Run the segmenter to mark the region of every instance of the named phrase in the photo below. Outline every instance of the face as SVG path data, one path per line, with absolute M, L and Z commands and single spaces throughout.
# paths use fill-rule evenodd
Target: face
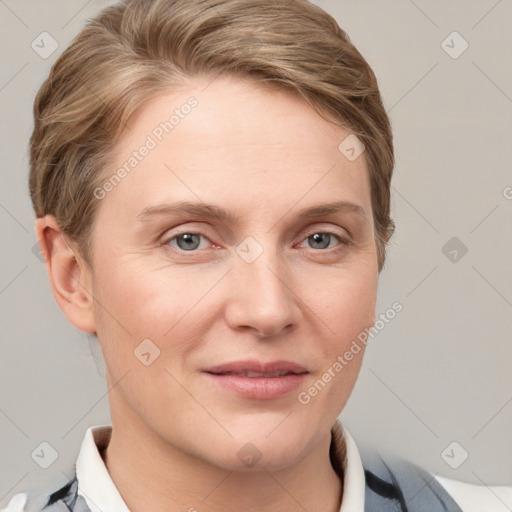
M 266 88 L 239 79 L 220 77 L 211 82 L 198 78 L 182 91 L 163 94 L 151 100 L 132 120 L 115 149 L 112 164 L 105 174 L 107 180 L 137 152 L 129 170 L 96 192 L 99 200 L 94 232 L 91 282 L 94 296 L 94 323 L 107 366 L 113 426 L 136 425 L 165 443 L 231 471 L 245 469 L 239 451 L 243 446 L 262 455 L 261 462 L 266 469 L 286 468 L 300 459 L 327 434 L 347 401 L 360 369 L 364 347 L 337 370 L 336 364 L 363 330 L 373 325 L 378 275 L 368 171 L 363 155 L 350 161 L 337 147 L 351 133 L 322 119 L 305 101 L 289 92 Z M 280 377 L 220 376 L 205 372 L 219 365 L 246 360 L 263 363 L 288 361 L 302 368 L 302 374 Z M 311 209 L 342 202 L 353 204 L 333 211 Z M 172 130 L 164 124 L 175 113 Z M 187 202 L 197 207 L 179 210 Z M 226 215 L 213 215 L 221 209 Z

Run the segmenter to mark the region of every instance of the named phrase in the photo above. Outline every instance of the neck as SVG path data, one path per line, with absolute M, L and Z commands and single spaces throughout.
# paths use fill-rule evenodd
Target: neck
M 339 512 L 341 504 L 342 484 L 339 465 L 335 470 L 330 460 L 331 432 L 326 436 L 304 457 L 292 467 L 279 471 L 264 471 L 236 472 L 228 471 L 171 446 L 149 430 L 145 424 L 134 422 L 122 422 L 123 429 L 116 429 L 113 415 L 113 427 L 111 439 L 102 456 L 113 481 L 131 512 L 144 512 L 148 510 L 155 512 L 205 512 L 250 510 L 254 512 L 282 512 L 304 510 L 311 512 Z M 338 454 L 344 450 L 339 444 L 343 442 L 339 429 L 335 432 Z

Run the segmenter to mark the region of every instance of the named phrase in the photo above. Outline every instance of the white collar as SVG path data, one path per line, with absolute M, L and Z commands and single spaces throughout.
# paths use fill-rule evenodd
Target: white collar
M 83 496 L 92 512 L 130 512 L 114 483 L 100 454 L 100 450 L 107 446 L 110 440 L 112 425 L 108 424 L 91 426 L 87 430 L 80 449 L 79 455 L 76 462 L 76 474 L 78 482 L 78 494 Z
M 78 494 L 83 496 L 92 512 L 130 512 L 115 485 L 100 454 L 100 450 L 107 446 L 111 435 L 112 425 L 106 424 L 88 427 L 76 463 L 76 472 L 78 483 Z M 342 504 L 339 512 L 364 512 L 364 503 L 365 481 L 364 472 L 359 452 L 353 439 L 346 429 L 338 422 L 343 432 L 346 450 L 346 463 L 343 467 L 344 478 Z

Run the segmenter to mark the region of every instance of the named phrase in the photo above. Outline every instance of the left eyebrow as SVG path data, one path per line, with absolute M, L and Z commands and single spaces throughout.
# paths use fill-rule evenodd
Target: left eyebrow
M 144 208 L 141 213 L 136 216 L 137 221 L 144 222 L 149 218 L 155 216 L 160 216 L 176 214 L 188 214 L 217 220 L 217 221 L 234 223 L 240 220 L 240 215 L 231 212 L 217 205 L 204 203 L 198 203 L 186 201 L 182 201 L 171 204 L 160 204 Z M 298 211 L 296 215 L 298 219 L 312 219 L 338 213 L 352 213 L 358 215 L 366 224 L 368 221 L 368 217 L 364 208 L 360 205 L 347 201 L 338 201 L 305 208 Z
M 368 221 L 368 217 L 365 210 L 361 205 L 347 201 L 338 201 L 324 204 L 306 208 L 299 210 L 297 214 L 298 218 L 305 219 L 316 218 L 338 213 L 353 213 L 360 217 L 366 224 Z

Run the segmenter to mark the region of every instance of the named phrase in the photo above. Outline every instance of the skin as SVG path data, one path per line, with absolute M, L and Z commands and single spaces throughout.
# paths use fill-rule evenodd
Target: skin
M 307 405 L 297 401 L 298 392 L 308 389 L 345 352 L 360 332 L 374 324 L 378 271 L 368 171 L 364 155 L 350 162 L 337 148 L 350 132 L 321 118 L 303 99 L 293 93 L 223 76 L 214 80 L 196 77 L 182 90 L 167 91 L 147 103 L 130 122 L 114 151 L 106 179 L 140 147 L 154 128 L 192 95 L 200 102 L 99 204 L 93 233 L 93 256 L 90 268 L 63 234 L 52 215 L 35 221 L 54 296 L 68 320 L 80 330 L 97 334 L 106 365 L 113 430 L 111 441 L 103 456 L 114 483 L 131 511 L 239 511 L 339 511 L 342 485 L 329 460 L 330 429 L 344 407 L 355 384 L 365 350 L 361 350 Z M 201 371 L 205 367 L 243 359 L 296 361 L 310 371 L 301 387 L 277 399 L 259 400 L 242 397 L 211 382 Z M 139 221 L 135 218 L 147 206 L 181 200 L 214 203 L 239 216 L 236 222 L 184 215 L 166 215 Z M 341 200 L 362 206 L 367 220 L 347 211 L 299 221 L 299 209 Z M 160 354 L 148 367 L 141 363 L 133 351 L 147 338 L 159 348 Z M 248 236 L 256 240 L 264 252 L 250 264 L 235 251 Z M 236 454 L 248 441 L 257 447 L 262 456 L 254 466 L 248 468 Z M 175 235 L 201 232 L 188 246 Z M 316 242 L 310 235 L 329 232 L 335 234 Z M 349 239 L 346 246 L 335 235 Z

